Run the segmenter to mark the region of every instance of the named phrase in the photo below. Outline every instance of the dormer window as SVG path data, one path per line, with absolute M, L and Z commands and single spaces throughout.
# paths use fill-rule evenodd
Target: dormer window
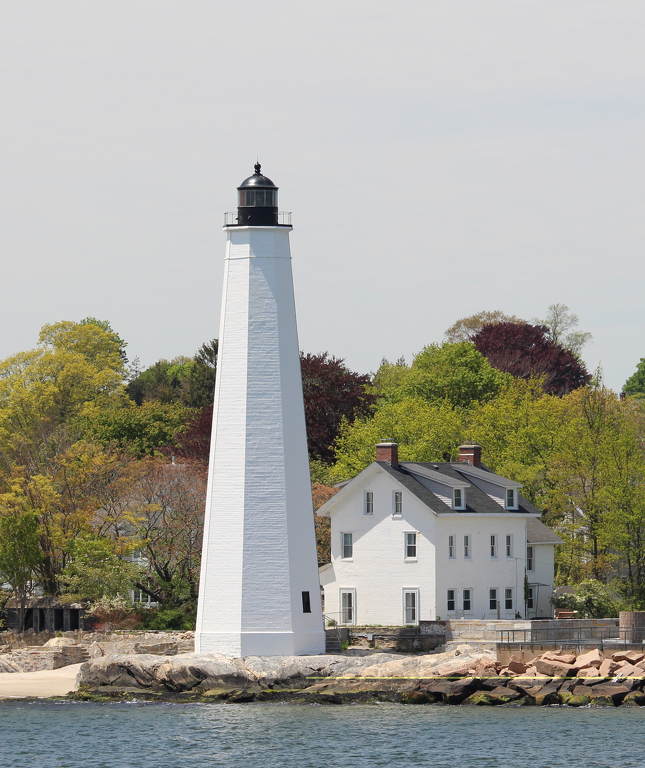
M 462 510 L 466 508 L 465 497 L 465 489 L 455 488 L 453 491 L 453 508 L 456 510 Z
M 512 488 L 506 488 L 506 509 L 513 510 L 518 509 L 517 502 L 517 490 Z

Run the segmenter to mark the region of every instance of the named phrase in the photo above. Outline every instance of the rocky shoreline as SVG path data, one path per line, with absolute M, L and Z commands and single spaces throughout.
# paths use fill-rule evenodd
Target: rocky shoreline
M 601 651 L 595 650 L 576 656 L 573 652 L 548 652 L 528 662 L 514 656 L 505 668 L 491 656 L 466 645 L 447 653 L 409 656 L 381 653 L 354 655 L 295 657 L 250 657 L 242 659 L 216 655 L 183 654 L 176 656 L 128 655 L 103 657 L 83 664 L 77 678 L 77 690 L 68 697 L 84 701 L 128 700 L 218 702 L 280 702 L 326 704 L 393 702 L 416 704 L 530 706 L 536 705 L 601 706 L 645 706 L 645 652 L 620 651 L 605 659 Z

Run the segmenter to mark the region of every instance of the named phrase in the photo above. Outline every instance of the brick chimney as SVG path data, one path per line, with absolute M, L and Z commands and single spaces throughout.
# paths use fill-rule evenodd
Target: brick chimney
M 398 444 L 394 442 L 382 442 L 376 445 L 376 461 L 386 461 L 393 467 L 398 467 Z
M 459 461 L 469 463 L 475 467 L 481 467 L 481 446 L 475 444 L 459 445 Z

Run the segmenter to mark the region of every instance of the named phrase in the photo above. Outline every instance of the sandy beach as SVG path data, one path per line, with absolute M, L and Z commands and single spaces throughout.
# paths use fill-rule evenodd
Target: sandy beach
M 25 673 L 10 673 L 0 674 L 0 699 L 34 697 L 45 698 L 64 695 L 74 690 L 76 676 L 82 664 L 74 664 L 54 670 L 47 670 Z

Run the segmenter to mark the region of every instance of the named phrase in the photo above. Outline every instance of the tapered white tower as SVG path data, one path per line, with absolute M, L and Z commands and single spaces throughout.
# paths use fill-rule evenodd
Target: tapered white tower
M 227 242 L 200 585 L 196 633 L 196 652 L 237 656 L 314 654 L 324 652 L 325 642 L 318 572 L 289 241 L 290 223 L 277 210 L 277 188 L 256 163 L 255 173 L 240 185 L 237 215 L 227 214 Z

